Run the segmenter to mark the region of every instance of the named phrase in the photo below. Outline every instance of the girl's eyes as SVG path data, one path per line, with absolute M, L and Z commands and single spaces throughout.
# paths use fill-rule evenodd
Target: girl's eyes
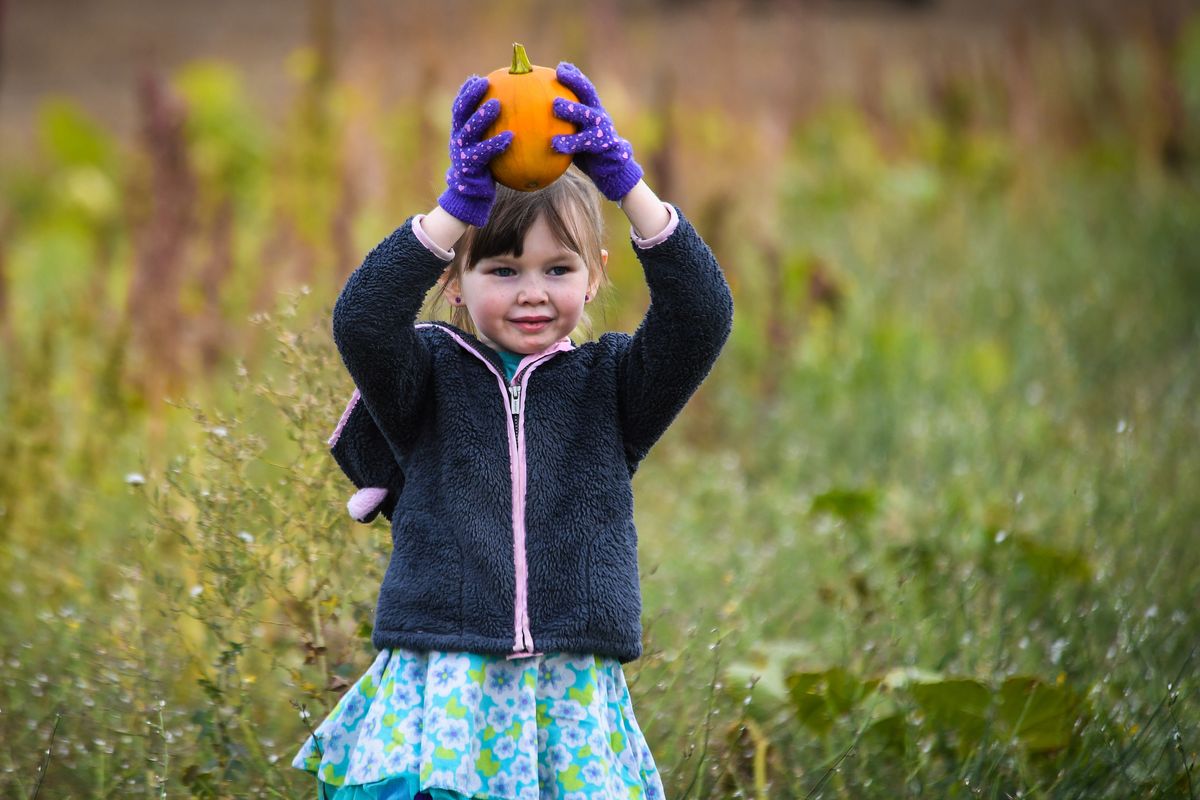
M 508 267 L 498 267 L 492 271 L 491 274 L 501 277 L 507 277 L 509 273 L 515 273 L 515 269 Z M 555 272 L 556 275 L 565 275 L 572 269 L 568 266 L 556 266 L 551 268 L 552 273 L 556 270 L 562 270 L 562 272 Z

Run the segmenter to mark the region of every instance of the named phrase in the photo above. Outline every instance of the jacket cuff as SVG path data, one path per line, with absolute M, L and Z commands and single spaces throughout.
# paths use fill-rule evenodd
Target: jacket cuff
M 636 246 L 642 249 L 647 249 L 656 245 L 670 237 L 677 227 L 679 222 L 679 216 L 674 206 L 666 201 L 662 201 L 664 206 L 667 208 L 670 218 L 664 230 L 653 236 L 645 238 L 639 237 L 635 229 L 631 226 L 630 231 L 632 239 Z
M 418 214 L 413 217 L 412 229 L 418 240 L 431 252 L 443 260 L 448 261 L 452 260 L 455 254 L 453 249 L 445 250 L 432 241 L 423 229 L 421 223 L 426 214 Z
M 360 522 L 370 522 L 378 512 L 388 492 L 388 488 L 380 487 L 367 487 L 356 492 L 347 503 L 347 508 L 351 517 Z

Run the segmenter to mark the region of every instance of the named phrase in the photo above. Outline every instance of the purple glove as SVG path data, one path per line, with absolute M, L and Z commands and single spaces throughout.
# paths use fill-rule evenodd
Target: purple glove
M 551 143 L 554 150 L 564 154 L 574 154 L 574 162 L 586 173 L 609 200 L 618 201 L 628 194 L 643 176 L 643 168 L 633 159 L 631 143 L 617 135 L 610 117 L 601 104 L 594 87 L 585 75 L 572 64 L 564 61 L 559 63 L 556 70 L 557 79 L 576 94 L 580 102 L 575 103 L 561 97 L 554 100 L 553 109 L 556 116 L 581 126 L 581 130 L 576 134 L 554 136 Z
M 439 198 L 438 203 L 443 209 L 461 221 L 480 227 L 486 223 L 495 199 L 495 181 L 488 165 L 492 158 L 507 149 L 513 138 L 512 131 L 505 131 L 485 141 L 481 138 L 500 113 L 500 101 L 495 98 L 476 108 L 489 86 L 489 79 L 473 74 L 464 82 L 454 102 L 449 147 L 451 163 L 447 171 L 447 188 Z

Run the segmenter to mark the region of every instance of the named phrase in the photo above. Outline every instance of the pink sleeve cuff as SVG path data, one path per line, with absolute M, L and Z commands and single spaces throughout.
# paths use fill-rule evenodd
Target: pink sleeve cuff
M 412 227 L 414 234 L 423 245 L 434 254 L 443 260 L 448 261 L 452 260 L 455 256 L 453 249 L 448 251 L 443 249 L 431 240 L 424 231 L 421 222 L 425 216 L 424 214 L 416 214 L 413 219 Z
M 386 498 L 389 490 L 383 487 L 367 487 L 356 492 L 347 503 L 347 508 L 350 514 L 356 521 L 363 522 L 369 516 L 376 511 Z
M 663 204 L 669 212 L 669 222 L 663 230 L 655 235 L 644 239 L 638 236 L 636 231 L 631 227 L 631 236 L 638 247 L 643 249 L 647 249 L 662 242 L 672 234 L 678 225 L 679 220 L 678 215 L 673 205 L 663 200 Z

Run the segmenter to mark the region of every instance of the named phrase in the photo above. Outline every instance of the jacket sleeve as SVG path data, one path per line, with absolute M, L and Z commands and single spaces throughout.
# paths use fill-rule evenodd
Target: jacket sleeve
M 397 501 L 403 489 L 404 481 L 403 471 L 379 429 L 361 401 L 361 394 L 355 389 L 328 443 L 333 457 L 357 490 L 347 501 L 347 510 L 352 518 L 363 523 L 371 523 L 380 512 L 390 521 Z
M 449 262 L 429 250 L 414 234 L 412 216 L 371 251 L 360 266 L 350 275 L 333 308 L 332 331 L 337 349 L 360 394 L 362 403 L 397 460 L 410 439 L 426 397 L 431 357 L 413 325 L 426 295 Z
M 676 206 L 678 224 L 666 239 L 646 249 L 634 244 L 634 251 L 642 265 L 650 295 L 650 305 L 640 325 L 619 357 L 617 372 L 620 415 L 626 457 L 632 472 L 668 427 L 710 371 L 732 330 L 733 304 L 730 288 L 711 250 Z

